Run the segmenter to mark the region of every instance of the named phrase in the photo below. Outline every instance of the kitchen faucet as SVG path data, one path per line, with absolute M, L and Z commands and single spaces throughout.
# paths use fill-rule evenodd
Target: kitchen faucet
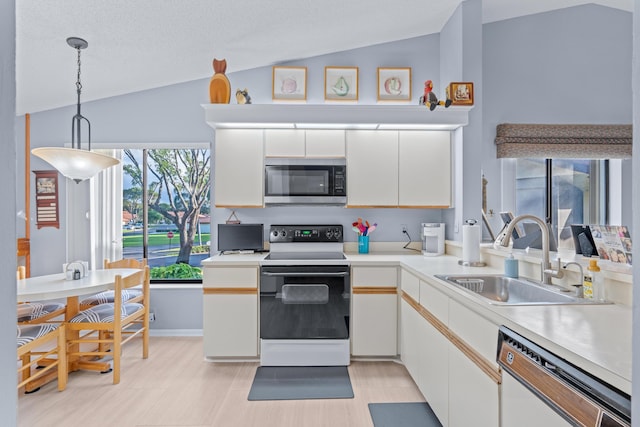
M 500 244 L 501 246 L 508 247 L 510 242 L 511 236 L 516 225 L 523 220 L 531 220 L 539 226 L 541 232 L 542 242 L 542 253 L 541 276 L 543 284 L 552 284 L 551 278 L 562 278 L 564 274 L 563 270 L 561 268 L 561 261 L 558 256 L 557 261 L 558 265 L 556 270 L 554 270 L 549 259 L 549 232 L 546 223 L 541 219 L 533 215 L 527 214 L 516 216 L 510 223 L 504 233 L 505 235 Z

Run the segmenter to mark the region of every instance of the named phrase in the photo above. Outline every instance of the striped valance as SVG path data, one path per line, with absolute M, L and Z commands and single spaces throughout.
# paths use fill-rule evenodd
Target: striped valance
M 632 153 L 632 125 L 593 125 L 571 124 L 558 125 L 536 124 L 498 124 L 496 134 L 497 158 L 584 158 L 595 159 L 630 158 Z

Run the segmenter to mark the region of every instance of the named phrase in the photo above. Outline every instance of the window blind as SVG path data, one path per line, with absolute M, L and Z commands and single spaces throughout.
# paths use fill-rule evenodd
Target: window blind
M 582 158 L 597 159 L 630 158 L 632 154 L 632 125 L 552 124 L 513 124 L 509 123 L 497 125 L 495 142 L 497 147 L 497 158 Z

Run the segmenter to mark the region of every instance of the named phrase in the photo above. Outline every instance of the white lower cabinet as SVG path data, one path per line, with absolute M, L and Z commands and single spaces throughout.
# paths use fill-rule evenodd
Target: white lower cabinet
M 425 398 L 440 421 L 445 426 L 449 424 L 449 407 L 448 403 L 449 397 L 449 364 L 448 349 L 450 345 L 448 340 L 426 320 L 422 319 L 417 330 L 418 334 L 419 360 L 419 371 L 417 385 Z
M 447 425 L 451 427 L 485 426 L 490 427 L 499 426 L 499 385 L 478 368 L 469 358 L 454 346 L 450 344 L 449 351 L 449 421 Z
M 397 356 L 397 294 L 359 294 L 354 292 L 352 304 L 352 355 L 357 356 Z
M 352 284 L 351 343 L 351 353 L 355 356 L 397 356 L 398 352 L 397 345 L 398 304 L 397 289 L 397 269 L 393 267 L 352 267 Z
M 203 324 L 203 344 L 205 357 L 258 357 L 258 321 L 257 317 L 258 309 L 257 305 L 258 301 L 257 295 L 244 295 L 204 294 Z
M 218 358 L 240 358 L 244 357 L 253 358 L 258 357 L 258 266 L 254 267 L 204 267 L 203 272 L 203 345 L 205 357 Z
M 498 372 L 494 353 L 497 327 L 441 292 L 427 282 L 419 280 L 419 301 L 410 295 L 411 303 L 403 297 L 401 301 L 401 358 L 407 369 L 443 426 L 465 427 L 469 426 L 496 427 L 500 425 L 500 387 L 496 378 Z M 402 289 L 411 290 L 417 277 L 402 270 Z M 492 344 L 494 349 L 490 356 L 486 350 Z M 488 339 L 489 343 L 479 342 L 483 337 Z

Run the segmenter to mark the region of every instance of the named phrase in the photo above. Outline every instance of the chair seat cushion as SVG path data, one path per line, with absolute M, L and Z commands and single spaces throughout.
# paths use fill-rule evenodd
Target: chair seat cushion
M 65 308 L 65 304 L 54 302 L 30 302 L 28 303 L 22 303 L 17 305 L 17 318 L 18 322 L 22 322 L 34 320 L 54 312 Z
M 104 323 L 113 322 L 115 318 L 114 313 L 114 303 L 107 303 L 105 304 L 100 304 L 87 309 L 80 312 L 69 321 L 69 323 Z M 128 303 L 122 305 L 121 314 L 121 318 L 124 318 L 140 310 L 144 309 L 144 305 L 137 303 Z
M 109 290 L 92 295 L 80 301 L 81 306 L 91 305 L 93 306 L 106 303 L 114 303 L 114 290 Z M 135 289 L 127 289 L 122 291 L 122 302 L 125 303 L 125 302 L 142 295 L 142 291 Z
M 42 324 L 24 325 L 17 325 L 17 347 L 20 347 L 33 341 L 36 339 L 41 337 L 58 328 L 59 324 L 51 323 L 40 323 Z

